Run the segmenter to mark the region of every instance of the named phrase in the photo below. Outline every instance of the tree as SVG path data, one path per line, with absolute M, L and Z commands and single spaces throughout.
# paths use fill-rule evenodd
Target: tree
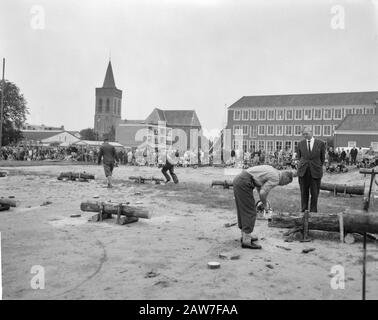
M 90 128 L 88 128 L 80 131 L 81 138 L 84 140 L 90 140 L 92 141 L 97 140 L 97 134 L 94 129 Z
M 4 89 L 4 99 L 3 120 L 2 141 L 2 145 L 6 145 L 18 142 L 22 137 L 21 128 L 26 120 L 26 116 L 29 112 L 27 107 L 27 103 L 23 95 L 18 87 L 13 83 L 9 81 L 5 80 Z M 3 94 L 1 90 L 0 95 Z

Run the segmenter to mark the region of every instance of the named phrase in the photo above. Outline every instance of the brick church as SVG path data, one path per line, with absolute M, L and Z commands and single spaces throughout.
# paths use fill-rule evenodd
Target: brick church
M 95 105 L 94 130 L 97 134 L 99 139 L 102 139 L 107 136 L 110 140 L 114 140 L 116 127 L 117 127 L 121 119 L 122 103 L 122 91 L 116 87 L 112 68 L 111 61 L 109 61 L 104 81 L 103 86 L 95 89 L 96 100 Z

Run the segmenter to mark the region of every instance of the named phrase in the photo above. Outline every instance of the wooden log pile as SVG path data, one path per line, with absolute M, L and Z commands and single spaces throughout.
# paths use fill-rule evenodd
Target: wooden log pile
M 2 211 L 9 210 L 11 206 L 12 207 L 16 207 L 16 201 L 8 198 L 5 198 L 1 197 L 0 200 L 0 211 Z
M 351 195 L 363 195 L 364 193 L 364 189 L 365 189 L 364 185 L 346 185 L 327 183 L 323 183 L 322 181 L 320 188 L 322 190 L 330 191 L 334 193 L 335 196 L 338 193 L 343 193 L 344 195 L 348 194 Z
M 119 203 L 106 202 L 90 201 L 85 201 L 87 202 L 82 202 L 80 207 L 82 211 L 97 212 L 97 215 L 92 216 L 91 221 L 100 221 L 111 218 L 113 214 L 117 215 L 117 224 L 126 224 L 138 221 L 140 217 L 141 218 L 146 219 L 150 219 L 151 217 L 150 213 L 146 209 L 142 207 L 136 207 L 127 205 L 129 204 Z
M 164 181 L 164 179 L 152 177 L 133 176 L 132 176 L 129 177 L 130 180 L 135 180 L 133 181 L 140 184 L 142 183 L 143 185 L 146 181 L 155 182 L 155 184 L 159 184 Z
M 356 213 L 342 213 L 338 214 L 320 213 L 310 213 L 308 219 L 308 230 L 316 230 L 334 232 L 340 232 L 340 225 L 344 233 L 359 233 L 361 234 L 365 232 L 374 234 L 378 234 L 378 215 L 373 213 Z M 273 214 L 269 220 L 268 225 L 269 227 L 284 228 L 292 228 L 294 229 L 303 227 L 303 213 L 282 213 L 278 214 Z
M 233 182 L 230 180 L 213 180 L 211 184 L 211 187 L 218 186 L 223 186 L 224 189 L 228 189 L 233 186 Z
M 85 172 L 81 173 L 69 172 L 61 172 L 57 179 L 60 180 L 68 180 L 75 181 L 88 182 L 88 180 L 95 179 L 95 176 L 91 174 L 89 174 Z

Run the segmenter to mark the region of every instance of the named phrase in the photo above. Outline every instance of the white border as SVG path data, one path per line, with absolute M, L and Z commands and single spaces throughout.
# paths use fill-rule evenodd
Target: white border
M 0 233 L 0 300 L 2 300 L 2 261 L 1 257 L 2 259 L 1 246 L 1 231 Z

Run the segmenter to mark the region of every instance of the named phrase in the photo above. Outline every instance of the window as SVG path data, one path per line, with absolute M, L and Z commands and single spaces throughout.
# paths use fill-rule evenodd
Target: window
M 314 120 L 322 120 L 322 109 L 318 108 L 319 109 L 314 109 Z
M 257 120 L 257 110 L 253 109 L 252 111 L 251 109 L 251 120 Z
M 266 143 L 267 151 L 270 152 L 274 150 L 274 141 L 270 140 L 269 139 Z
M 276 120 L 284 120 L 284 110 L 282 109 L 280 109 L 276 111 Z
M 294 125 L 294 135 L 297 136 L 301 136 L 302 130 L 302 125 Z
M 274 135 L 274 125 L 267 125 L 267 135 L 272 136 Z
M 294 141 L 294 152 L 297 152 L 297 149 L 299 141 Z
M 357 141 L 348 141 L 348 148 L 350 148 L 357 147 L 356 142 Z
M 323 128 L 323 136 L 331 136 L 331 125 L 324 125 Z
M 356 108 L 355 110 L 355 114 L 363 114 L 363 110 L 364 112 L 363 108 Z
M 374 152 L 378 152 L 378 142 L 371 142 L 371 146 Z
M 337 125 L 333 125 L 333 134 L 335 132 Z
M 248 131 L 249 127 L 248 125 L 243 125 L 243 135 L 248 135 Z
M 99 99 L 98 112 L 101 113 L 102 113 L 102 99 L 101 98 Z
M 332 109 L 325 109 L 324 112 L 324 120 L 332 120 Z
M 285 141 L 285 151 L 291 151 L 292 149 L 292 141 Z
M 258 140 L 258 149 L 261 150 L 265 150 L 265 141 L 264 140 L 260 140 L 259 142 Z
M 243 140 L 242 144 L 243 146 L 243 152 L 247 152 L 247 145 L 248 141 L 247 140 Z
M 353 108 L 345 108 L 344 111 L 345 116 L 350 115 L 348 114 L 353 114 Z
M 374 113 L 375 109 L 373 108 L 366 108 L 365 113 L 366 114 L 374 114 L 375 112 Z
M 249 140 L 249 151 L 252 152 L 252 151 L 256 151 L 257 144 L 256 140 Z
M 268 109 L 268 114 L 267 119 L 270 120 L 275 120 L 275 111 L 274 109 L 270 109 L 269 111 Z
M 321 136 L 321 125 L 314 125 L 313 130 L 314 137 L 315 136 Z
M 110 110 L 110 101 L 107 97 L 106 104 L 106 112 L 108 113 Z
M 285 128 L 285 135 L 288 136 L 292 136 L 292 125 L 286 125 Z
M 342 109 L 334 109 L 334 120 L 341 120 L 342 118 Z
M 312 109 L 305 109 L 304 112 L 304 116 L 303 120 L 312 120 Z
M 266 120 L 266 110 L 259 110 L 259 120 Z
M 250 137 L 254 138 L 257 137 L 257 126 L 255 125 L 253 125 L 251 126 Z
M 238 140 L 233 140 L 233 149 L 236 150 L 241 150 L 242 146 L 242 141 Z
M 243 110 L 242 113 L 242 120 L 249 120 L 249 110 Z
M 258 135 L 263 136 L 261 135 L 265 135 L 265 125 L 259 125 L 258 128 Z
M 240 110 L 234 110 L 234 120 L 240 120 L 240 112 L 241 114 Z
M 241 135 L 241 129 L 240 127 L 242 126 L 238 125 L 234 125 L 233 127 L 233 131 L 234 135 Z
M 293 110 L 291 109 L 287 109 L 286 112 L 286 120 L 293 120 Z
M 276 135 L 278 136 L 282 136 L 283 134 L 283 125 L 276 125 Z
M 302 120 L 302 118 L 303 110 L 301 109 L 296 109 L 294 113 L 295 119 L 296 120 Z
M 283 141 L 282 140 L 280 141 L 276 141 L 276 151 L 278 151 L 282 150 L 283 146 Z

